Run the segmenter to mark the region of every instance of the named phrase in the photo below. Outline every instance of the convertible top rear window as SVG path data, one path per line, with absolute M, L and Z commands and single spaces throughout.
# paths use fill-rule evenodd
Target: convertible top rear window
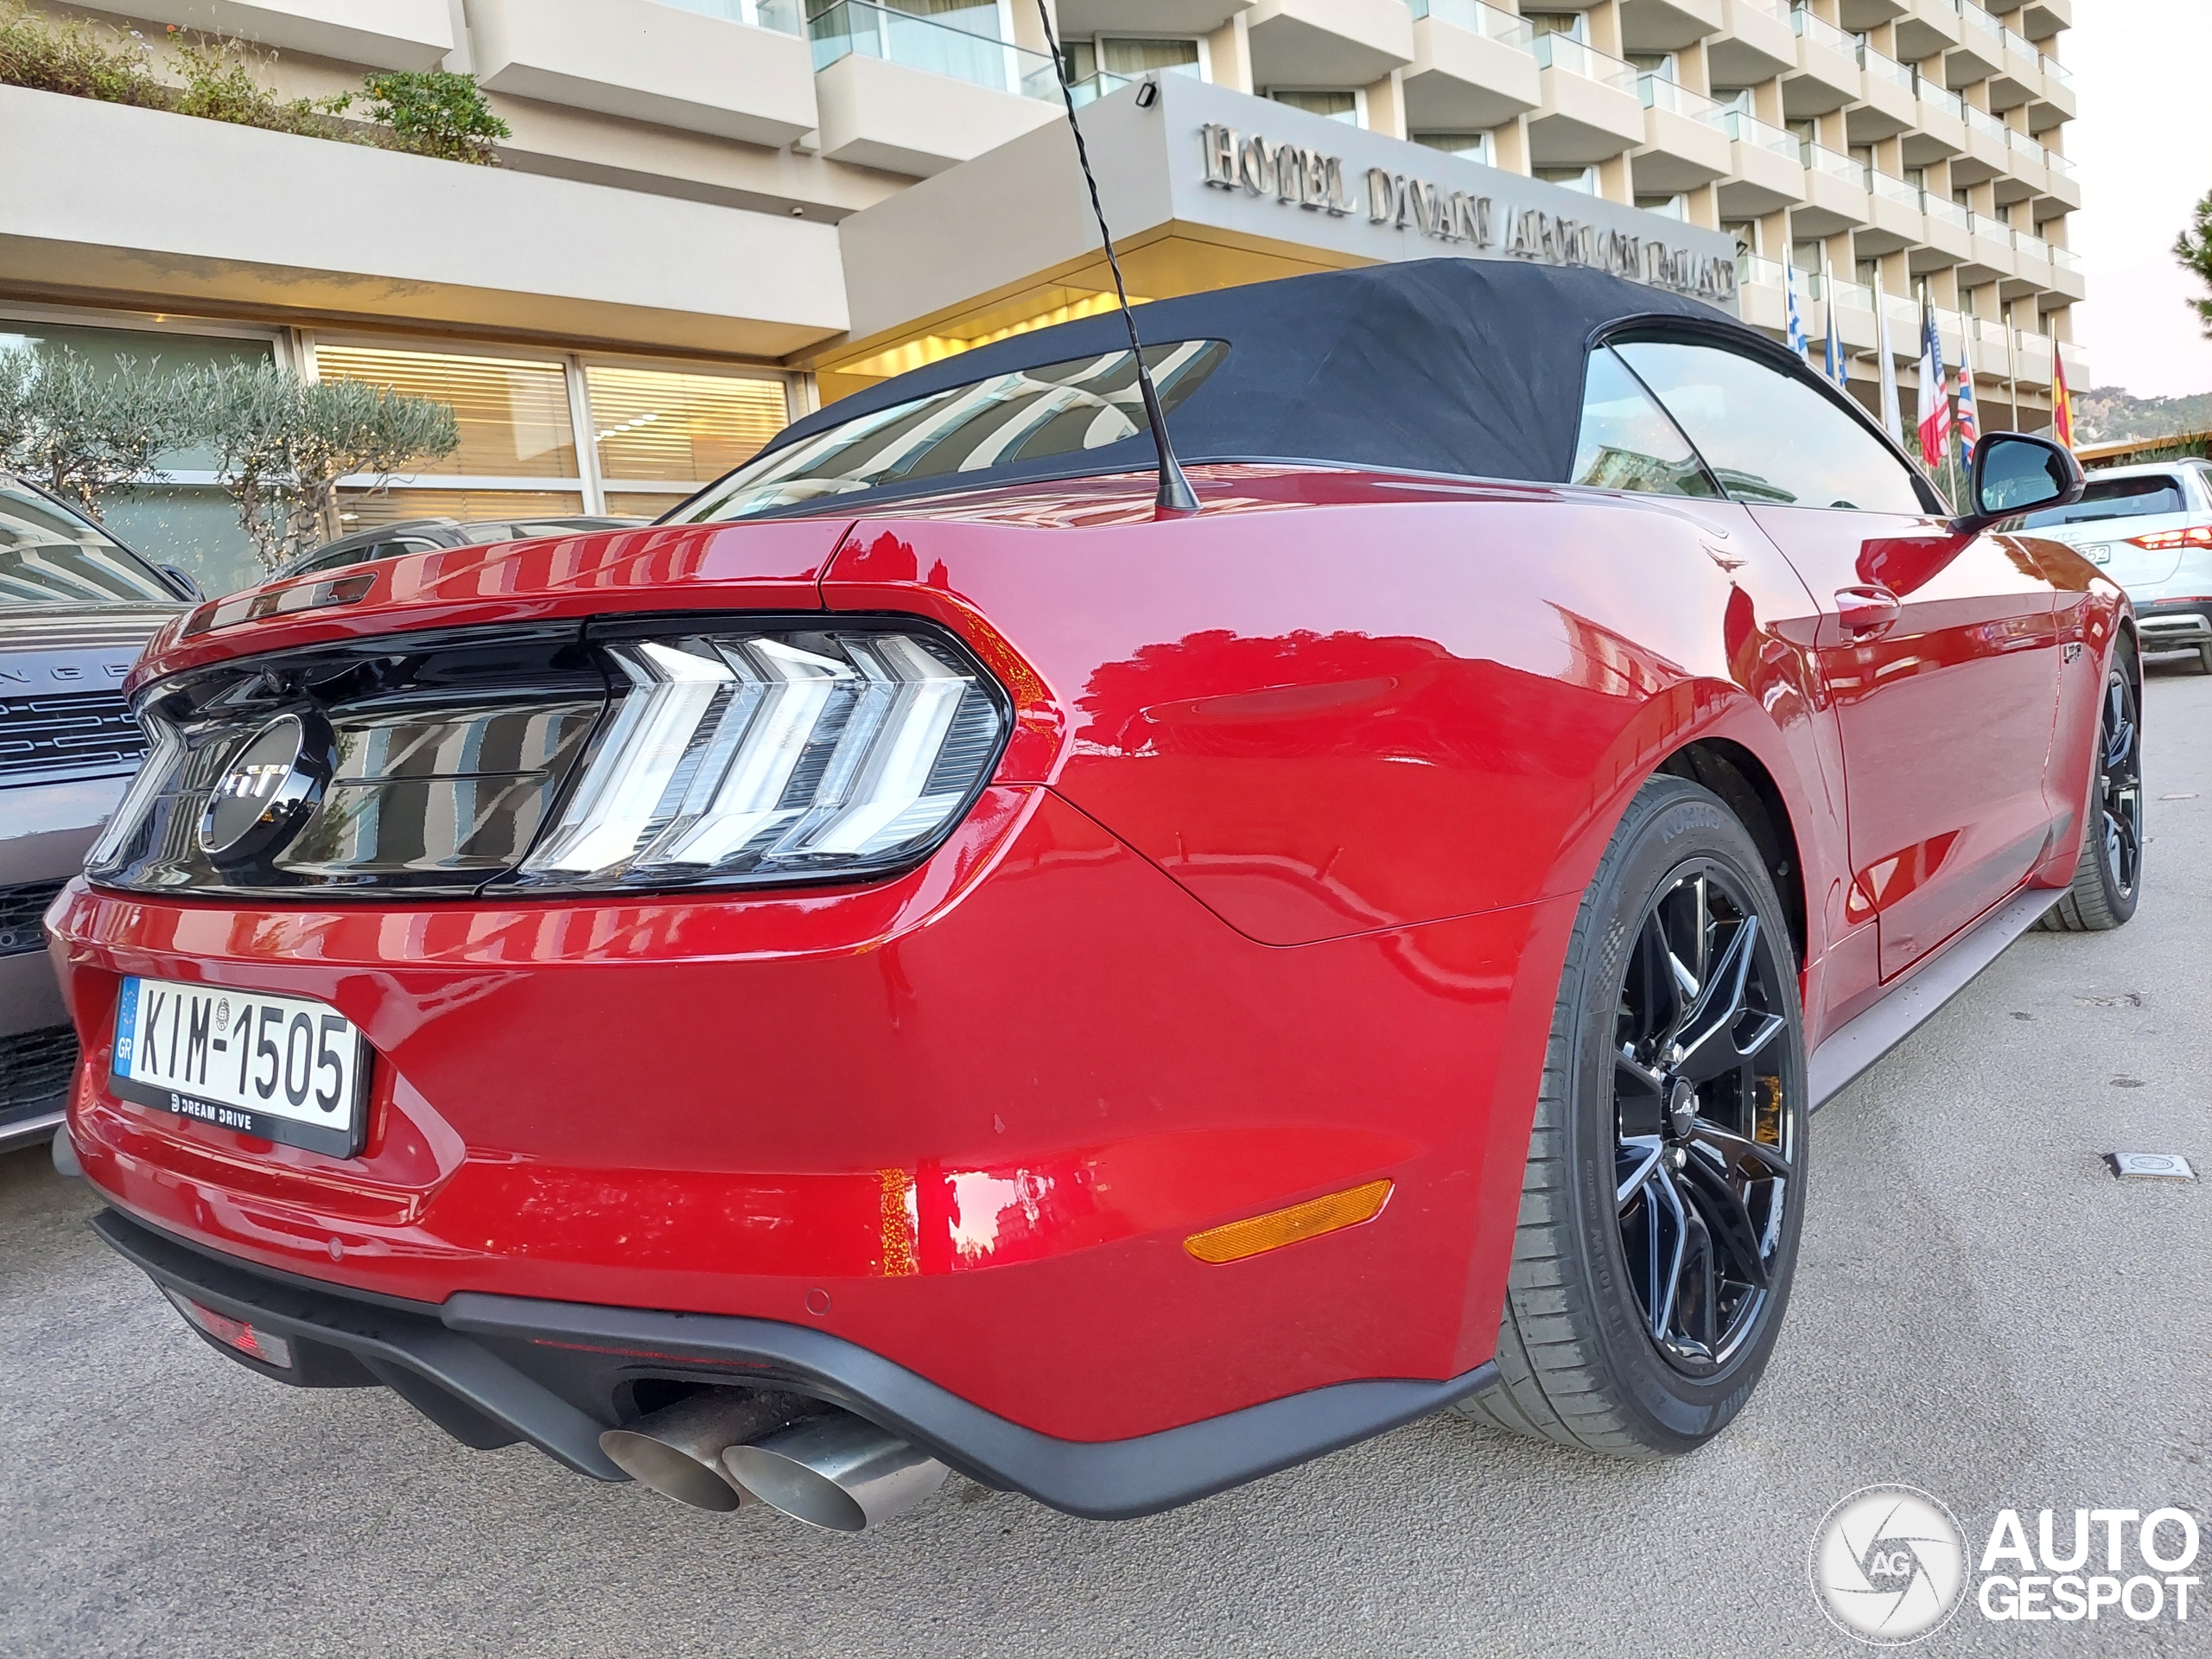
M 746 518 L 819 498 L 933 478 L 957 486 L 994 469 L 1104 448 L 1142 431 L 1145 421 L 1133 354 L 1125 348 L 1094 356 L 1008 371 L 862 414 L 771 452 L 736 472 L 671 517 L 671 523 L 717 522 Z M 1200 339 L 1146 346 L 1144 353 L 1164 409 L 1171 411 L 1200 385 L 1230 355 L 1226 341 Z

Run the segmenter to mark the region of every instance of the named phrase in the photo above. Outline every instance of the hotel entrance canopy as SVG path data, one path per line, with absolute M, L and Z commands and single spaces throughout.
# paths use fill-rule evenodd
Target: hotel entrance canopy
M 1733 238 L 1179 75 L 1160 76 L 1147 108 L 1134 86 L 1084 108 L 1079 116 L 1133 303 L 1319 270 L 1447 256 L 1594 268 L 1735 311 L 1736 276 Z M 1054 122 L 843 219 L 839 233 L 852 328 L 847 339 L 811 358 L 825 404 L 904 371 L 1019 333 L 1113 308 L 1112 285 L 1066 124 Z

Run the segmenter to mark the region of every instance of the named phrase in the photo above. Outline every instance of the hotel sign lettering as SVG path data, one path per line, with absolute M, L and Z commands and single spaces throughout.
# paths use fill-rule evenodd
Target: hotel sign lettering
M 1596 269 L 1719 303 L 1733 298 L 1737 285 L 1734 261 L 1669 245 L 1662 240 L 1585 222 L 1535 207 L 1501 207 L 1488 196 L 1451 188 L 1376 166 L 1349 179 L 1342 158 L 1208 122 L 1201 128 L 1206 184 L 1340 219 L 1363 214 L 1370 225 L 1414 232 L 1443 244 L 1491 251 L 1493 256 Z

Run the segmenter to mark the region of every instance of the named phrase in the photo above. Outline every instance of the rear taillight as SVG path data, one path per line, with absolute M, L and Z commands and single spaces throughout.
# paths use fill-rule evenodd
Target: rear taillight
M 293 1367 L 293 1352 L 288 1339 L 207 1307 L 170 1289 L 163 1293 L 189 1322 L 216 1341 L 244 1355 L 278 1369 L 289 1370 Z
M 1002 691 L 952 639 L 926 626 L 855 622 L 830 626 L 754 629 L 725 624 L 689 627 L 648 625 L 602 637 L 619 684 L 609 715 L 557 819 L 508 880 L 535 890 L 765 885 L 810 879 L 861 880 L 914 861 L 942 842 L 985 783 L 1009 725 Z
M 2189 548 L 2212 548 L 2212 525 L 2191 525 L 2184 528 L 2149 533 L 2129 539 L 2131 544 L 2150 550 L 2169 550 Z

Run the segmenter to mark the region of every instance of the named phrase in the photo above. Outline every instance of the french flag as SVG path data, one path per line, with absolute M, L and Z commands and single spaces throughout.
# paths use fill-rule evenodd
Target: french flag
M 1932 308 L 1923 307 L 1923 351 L 1918 365 L 1917 425 L 1924 464 L 1932 471 L 1942 466 L 1952 425 L 1947 378 L 1939 333 Z

